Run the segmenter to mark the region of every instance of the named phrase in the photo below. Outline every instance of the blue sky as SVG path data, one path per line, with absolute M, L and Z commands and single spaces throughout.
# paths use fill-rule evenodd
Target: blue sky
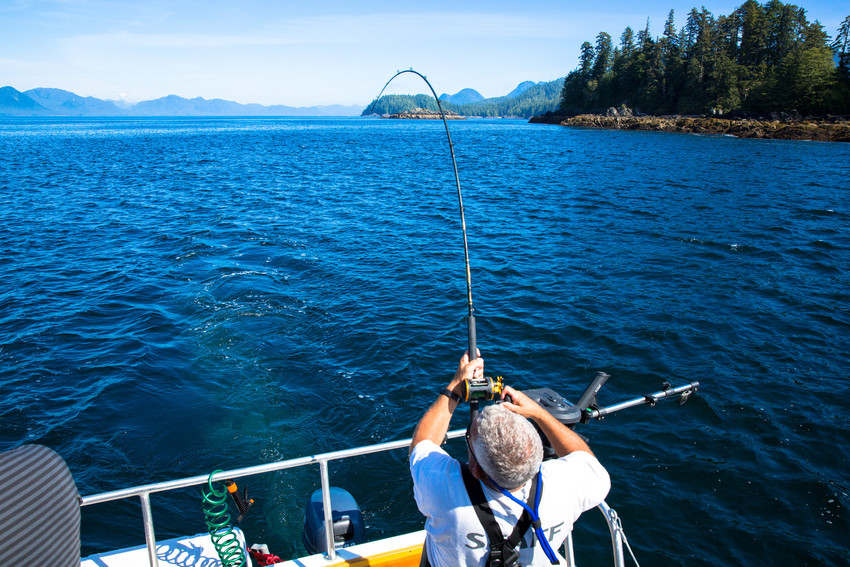
M 335 104 L 367 104 L 396 70 L 412 68 L 428 76 L 438 94 L 472 87 L 487 97 L 505 95 L 523 80 L 551 81 L 576 68 L 580 43 L 593 40 L 599 31 L 607 31 L 617 40 L 626 26 L 641 30 L 649 17 L 652 35 L 660 35 L 669 10 L 675 9 L 677 28 L 683 25 L 690 8 L 704 6 L 716 16 L 730 13 L 744 1 L 683 2 L 679 0 L 611 1 L 465 1 L 393 2 L 250 0 L 0 0 L 0 86 L 10 85 L 21 91 L 37 87 L 55 87 L 98 98 L 138 101 L 174 94 L 186 97 L 222 98 L 239 102 L 296 106 Z M 818 19 L 832 36 L 850 10 L 850 3 L 831 0 L 812 0 L 797 3 L 807 9 L 810 20 Z M 414 76 L 406 75 L 396 80 L 388 92 L 407 93 L 426 92 Z

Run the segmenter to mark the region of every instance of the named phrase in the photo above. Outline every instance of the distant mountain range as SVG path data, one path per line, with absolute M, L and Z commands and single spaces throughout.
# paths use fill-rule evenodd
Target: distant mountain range
M 364 108 L 358 105 L 350 106 L 337 105 L 302 107 L 294 107 L 279 105 L 265 106 L 258 104 L 245 104 L 219 99 L 208 100 L 200 97 L 188 99 L 173 95 L 134 104 L 118 101 L 104 100 L 92 97 L 82 97 L 71 92 L 52 88 L 38 88 L 21 92 L 9 86 L 0 88 L 0 116 L 358 116 Z
M 68 91 L 52 88 L 38 88 L 21 92 L 10 86 L 0 88 L 0 116 L 298 116 L 357 116 L 365 112 L 362 106 L 328 105 L 324 106 L 296 107 L 277 105 L 244 104 L 220 99 L 206 99 L 199 97 L 188 99 L 174 95 L 136 103 L 100 99 L 92 97 L 83 97 Z M 453 95 L 443 93 L 439 99 L 463 115 L 498 116 L 528 116 L 558 107 L 562 78 L 548 83 L 525 81 L 505 96 L 487 99 L 474 89 L 466 88 Z M 379 114 L 409 110 L 418 107 L 437 109 L 433 97 L 425 95 L 387 95 L 373 111 Z
M 485 100 L 485 97 L 475 90 L 470 88 L 466 88 L 453 95 L 451 95 L 444 93 L 439 97 L 440 100 L 459 105 L 479 102 Z
M 473 104 L 488 100 L 476 90 L 470 88 L 466 88 L 453 95 L 445 94 L 440 95 L 439 99 L 455 105 L 460 105 Z M 515 98 L 521 95 L 536 85 L 542 85 L 547 83 L 536 83 L 532 81 L 526 81 L 521 83 L 503 98 Z

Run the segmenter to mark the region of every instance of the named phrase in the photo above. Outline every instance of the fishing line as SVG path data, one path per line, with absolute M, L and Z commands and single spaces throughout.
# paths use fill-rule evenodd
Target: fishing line
M 477 357 L 476 338 L 476 328 L 472 295 L 471 276 L 467 234 L 461 188 L 453 144 L 449 129 L 447 120 L 440 101 L 432 85 L 424 75 L 412 69 L 399 71 L 389 79 L 371 105 L 366 114 L 370 114 L 385 90 L 394 79 L 403 74 L 409 73 L 419 76 L 428 86 L 437 104 L 445 129 L 449 146 L 456 184 L 463 240 L 467 291 L 467 298 L 468 314 L 467 318 L 468 334 L 468 353 L 471 360 Z M 477 411 L 478 401 L 470 403 L 474 416 Z

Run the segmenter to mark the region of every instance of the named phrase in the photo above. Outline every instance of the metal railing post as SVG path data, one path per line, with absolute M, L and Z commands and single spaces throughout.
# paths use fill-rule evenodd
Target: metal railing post
M 333 521 L 328 470 L 328 462 L 321 459 L 320 464 L 321 482 L 324 517 L 325 534 L 327 554 L 327 560 L 334 560 L 336 556 L 334 544 Z
M 567 567 L 575 567 L 575 560 L 573 544 L 572 529 L 566 539 L 564 543 L 564 547 L 566 563 Z
M 149 494 L 148 492 L 144 492 L 139 495 L 141 501 L 144 529 L 149 561 L 151 567 L 158 567 L 158 561 L 155 536 Z
M 614 563 L 616 567 L 621 567 L 625 566 L 623 549 L 622 528 L 619 518 L 615 510 L 610 508 L 604 501 L 597 506 L 602 512 L 605 517 L 607 523 L 611 534 L 612 543 L 614 558 Z

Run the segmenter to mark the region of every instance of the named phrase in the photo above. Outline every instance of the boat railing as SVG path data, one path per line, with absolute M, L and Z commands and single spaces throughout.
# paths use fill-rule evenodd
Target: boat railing
M 150 498 L 151 494 L 202 485 L 208 482 L 223 481 L 227 479 L 239 478 L 317 464 L 320 472 L 327 552 L 325 556 L 330 562 L 336 558 L 328 465 L 332 461 L 409 447 L 412 439 L 405 439 L 269 463 L 243 468 L 217 472 L 211 475 L 203 475 L 150 484 L 85 496 L 81 497 L 81 507 L 136 497 L 140 498 L 147 552 L 151 567 L 158 567 L 157 547 Z M 620 567 L 624 565 L 623 557 L 622 532 L 616 512 L 603 502 L 598 507 L 603 512 L 611 534 L 615 566 Z M 572 533 L 565 542 L 566 563 L 571 566 L 575 565 L 572 543 Z M 461 429 L 448 432 L 447 440 L 464 436 L 465 430 Z

